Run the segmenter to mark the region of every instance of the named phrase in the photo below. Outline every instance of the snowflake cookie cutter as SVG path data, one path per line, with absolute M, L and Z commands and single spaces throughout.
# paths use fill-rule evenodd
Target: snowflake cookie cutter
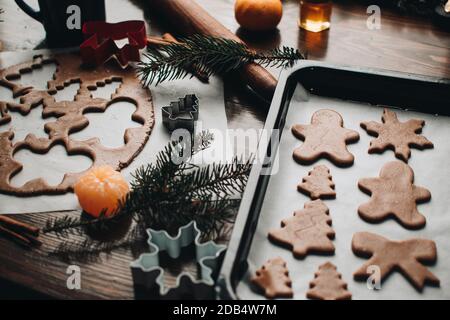
M 182 128 L 186 129 L 191 132 L 194 132 L 195 123 L 198 119 L 199 111 L 199 100 L 195 94 L 190 94 L 182 98 L 177 101 L 171 102 L 169 106 L 162 107 L 162 115 L 163 123 L 169 131 L 173 131 L 176 129 Z
M 156 293 L 156 296 L 166 299 L 179 299 L 188 296 L 197 299 L 215 299 L 215 283 L 213 275 L 217 272 L 226 249 L 225 245 L 219 245 L 212 241 L 201 243 L 200 239 L 201 233 L 197 226 L 196 222 L 193 221 L 179 229 L 176 236 L 172 237 L 164 230 L 159 230 L 147 229 L 147 233 L 149 237 L 147 242 L 150 248 L 150 253 L 141 254 L 139 258 L 130 264 L 132 272 L 133 280 L 135 285 L 141 286 L 148 291 Z M 180 257 L 183 249 L 191 245 L 195 244 L 195 253 L 197 265 L 199 266 L 199 279 L 194 278 L 190 273 L 184 272 L 177 276 L 175 287 L 167 287 L 164 283 L 164 270 L 160 265 L 160 259 L 159 254 L 164 251 L 173 259 Z

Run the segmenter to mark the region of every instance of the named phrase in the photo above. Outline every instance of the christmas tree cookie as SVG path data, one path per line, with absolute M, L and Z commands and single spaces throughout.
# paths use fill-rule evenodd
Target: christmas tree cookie
M 298 191 L 303 193 L 309 196 L 312 200 L 321 199 L 328 199 L 336 197 L 335 186 L 331 176 L 330 171 L 325 165 L 319 165 L 314 167 L 312 171 L 310 171 L 308 176 L 304 177 L 302 181 L 297 187 Z
M 318 270 L 315 274 L 315 278 L 310 283 L 310 290 L 307 291 L 307 298 L 311 299 L 330 300 L 346 300 L 351 299 L 352 295 L 347 289 L 347 284 L 342 279 L 341 274 L 337 270 L 336 266 L 330 262 L 326 262 L 326 263 L 320 266 Z

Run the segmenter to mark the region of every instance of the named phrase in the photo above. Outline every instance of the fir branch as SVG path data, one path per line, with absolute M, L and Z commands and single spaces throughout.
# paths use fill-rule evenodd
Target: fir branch
M 4 9 L 0 8 L 0 15 L 4 13 Z M 0 21 L 0 22 L 4 22 L 1 18 Z
M 180 43 L 173 43 L 162 46 L 158 49 L 153 48 L 149 48 L 143 59 L 137 66 L 137 72 L 145 86 L 154 83 L 157 85 L 161 82 L 184 78 L 189 75 L 188 70 L 190 66 L 196 65 L 199 71 L 209 76 L 216 74 L 223 74 L 239 68 L 244 65 L 251 62 L 255 62 L 265 66 L 278 67 L 286 67 L 291 66 L 298 60 L 306 58 L 296 49 L 288 47 L 278 48 L 266 53 L 258 53 L 248 48 L 245 44 L 229 39 L 198 35 L 182 39 Z
M 97 257 L 99 252 L 109 252 L 115 249 L 127 247 L 142 240 L 143 231 L 148 228 L 163 229 L 173 234 L 182 226 L 192 221 L 196 221 L 199 228 L 204 235 L 204 239 L 212 239 L 220 235 L 224 226 L 232 222 L 240 200 L 233 198 L 243 192 L 252 164 L 251 158 L 243 163 L 236 158 L 230 163 L 208 165 L 201 168 L 193 166 L 188 162 L 174 163 L 172 159 L 173 154 L 186 145 L 181 142 L 171 142 L 158 154 L 156 162 L 141 167 L 135 171 L 131 185 L 131 190 L 126 199 L 120 205 L 118 212 L 110 217 L 102 215 L 96 219 L 84 219 L 80 217 L 66 216 L 49 219 L 43 231 L 45 233 L 53 233 L 60 237 L 65 238 L 69 235 L 86 236 L 86 228 L 94 228 L 94 230 L 107 230 L 121 222 L 122 218 L 131 216 L 135 222 L 135 226 L 125 239 L 109 242 L 89 238 L 83 241 L 64 241 L 53 254 L 65 259 L 80 259 L 83 255 Z M 203 132 L 195 137 L 191 149 L 192 155 L 209 147 L 214 137 L 208 132 Z
M 395 0 L 393 1 L 395 5 L 395 6 L 404 12 L 409 12 L 414 13 L 420 15 L 428 15 L 432 13 L 435 7 L 438 3 L 441 0 Z
M 110 253 L 115 250 L 122 249 L 128 249 L 137 250 L 138 245 L 145 246 L 147 238 L 145 233 L 136 225 L 129 234 L 123 239 L 112 241 L 100 241 L 89 238 L 82 241 L 65 241 L 60 244 L 55 251 L 51 252 L 49 256 L 55 256 L 61 259 L 61 260 L 69 262 L 74 260 L 82 262 L 94 262 L 98 260 L 101 253 Z

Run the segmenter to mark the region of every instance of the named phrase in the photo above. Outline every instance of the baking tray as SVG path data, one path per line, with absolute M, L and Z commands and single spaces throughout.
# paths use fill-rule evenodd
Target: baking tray
M 267 141 L 260 140 L 259 147 L 266 152 L 266 160 L 254 165 L 242 201 L 218 281 L 219 297 L 223 299 L 265 299 L 251 287 L 249 279 L 267 259 L 279 256 L 286 261 L 293 283 L 294 299 L 304 299 L 309 285 L 319 265 L 327 261 L 333 262 L 341 273 L 355 299 L 403 299 L 450 298 L 450 196 L 450 168 L 448 158 L 450 151 L 450 80 L 371 69 L 339 66 L 309 61 L 304 61 L 293 68 L 282 72 L 265 125 L 265 130 L 277 130 L 278 134 Z M 359 126 L 360 122 L 372 120 L 381 122 L 382 106 L 396 109 L 400 121 L 415 118 L 425 119 L 426 123 L 422 133 L 434 143 L 435 148 L 422 151 L 413 148 L 409 164 L 415 172 L 415 184 L 430 189 L 433 200 L 418 207 L 428 220 L 424 229 L 411 231 L 404 229 L 394 219 L 373 225 L 364 221 L 357 214 L 358 206 L 368 201 L 369 197 L 358 189 L 357 180 L 364 177 L 377 177 L 381 168 L 386 162 L 396 160 L 393 152 L 388 150 L 381 154 L 368 154 L 369 143 L 374 137 L 370 136 Z M 437 263 L 427 267 L 441 279 L 440 287 L 427 287 L 421 292 L 416 291 L 402 275 L 395 272 L 383 282 L 381 290 L 369 290 L 365 282 L 355 282 L 351 274 L 367 260 L 355 256 L 351 250 L 351 239 L 354 232 L 370 231 L 392 239 L 404 239 L 421 237 L 436 241 L 438 253 Z M 295 259 L 290 250 L 275 245 L 267 239 L 268 229 L 279 227 L 282 219 L 292 216 L 293 211 L 299 209 L 310 199 L 296 190 L 296 186 L 316 164 L 326 164 L 330 169 L 336 186 L 337 196 L 336 200 L 324 200 L 330 211 L 336 236 L 333 241 L 337 252 L 332 256 L 309 255 L 303 259 Z M 358 143 L 349 145 L 349 149 L 355 156 L 355 164 L 349 168 L 338 168 L 324 158 L 306 167 L 297 163 L 292 158 L 293 149 L 303 143 L 292 135 L 290 129 L 293 123 L 309 124 L 313 112 L 324 108 L 335 110 L 343 116 L 345 127 L 359 132 L 361 137 Z M 267 175 L 267 167 L 272 165 L 275 173 Z

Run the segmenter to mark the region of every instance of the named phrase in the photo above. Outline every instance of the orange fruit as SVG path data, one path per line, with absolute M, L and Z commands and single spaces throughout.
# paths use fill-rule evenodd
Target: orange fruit
M 281 0 L 237 0 L 235 4 L 235 16 L 237 21 L 243 28 L 254 31 L 261 31 L 274 29 L 280 22 L 282 15 L 282 5 Z
M 83 210 L 94 217 L 99 217 L 103 211 L 106 216 L 110 216 L 118 209 L 119 201 L 124 200 L 129 191 L 129 185 L 122 175 L 109 166 L 99 166 L 91 169 L 78 180 L 73 188 Z

